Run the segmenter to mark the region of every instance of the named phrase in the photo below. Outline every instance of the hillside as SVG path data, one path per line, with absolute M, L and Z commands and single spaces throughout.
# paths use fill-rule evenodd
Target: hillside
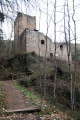
M 76 50 L 77 54 L 76 55 L 77 59 L 80 59 L 80 44 L 77 43 L 76 45 L 77 49 Z M 72 58 L 74 61 L 75 51 L 75 44 L 71 44 L 71 48 Z
M 35 55 L 35 53 L 30 53 L 32 54 L 27 53 L 29 54 L 19 55 L 15 56 L 10 58 L 6 60 L 3 59 L 0 63 L 0 80 L 6 81 L 7 80 L 15 80 L 16 83 L 15 84 L 19 85 L 26 89 L 33 92 L 35 95 L 35 93 L 41 98 L 42 98 L 42 102 L 46 101 L 46 102 L 49 107 L 51 111 L 54 111 L 54 99 L 53 95 L 54 85 L 53 87 L 54 79 L 54 64 L 53 60 L 48 59 L 47 58 L 45 62 L 45 59 L 41 57 L 40 58 L 39 60 L 39 56 Z M 59 112 L 58 113 L 58 115 L 61 111 L 67 114 L 68 114 L 69 119 L 71 119 L 70 116 L 77 119 L 78 120 L 80 119 L 80 111 L 79 113 L 80 105 L 80 74 L 79 76 L 80 71 L 79 67 L 80 63 L 80 61 L 77 62 L 77 81 L 75 95 L 75 111 L 73 112 L 71 111 L 70 94 L 70 82 L 69 77 L 68 66 L 66 62 L 67 61 L 61 61 L 57 60 L 57 75 L 56 92 L 56 107 L 55 111 Z M 46 95 L 44 98 L 44 88 L 45 84 L 44 83 L 45 73 L 44 64 L 46 67 Z M 74 76 L 74 67 L 72 64 L 72 68 L 73 78 Z M 41 79 L 42 86 L 40 91 L 40 78 Z M 50 113 L 49 109 L 48 111 L 47 109 L 47 113 Z M 41 95 L 41 91 L 42 89 L 42 93 Z M 40 75 L 41 73 L 41 77 Z M 42 97 L 41 96 L 42 94 Z

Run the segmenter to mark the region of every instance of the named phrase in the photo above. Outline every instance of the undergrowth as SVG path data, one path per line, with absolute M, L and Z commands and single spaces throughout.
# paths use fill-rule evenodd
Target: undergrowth
M 27 87 L 32 87 L 32 85 L 34 89 L 39 93 L 40 93 L 39 88 L 39 79 L 40 75 L 38 61 L 38 56 L 34 55 L 34 56 L 30 54 L 26 54 L 24 55 L 20 55 L 14 58 L 9 60 L 5 66 L 6 68 L 10 67 L 11 68 L 11 72 L 16 73 L 21 72 L 19 73 L 24 73 L 26 74 L 26 78 L 21 80 L 19 85 L 17 84 L 16 88 L 20 90 L 22 94 L 23 94 L 27 97 L 29 101 L 31 101 L 35 104 L 37 104 L 37 99 L 35 98 L 33 93 L 27 90 L 26 90 L 22 87 L 23 86 L 29 88 Z M 80 118 L 79 112 L 78 112 L 80 108 L 80 104 L 79 106 L 80 100 L 80 92 L 79 87 L 76 87 L 75 93 L 76 95 L 75 102 L 76 100 L 75 105 L 75 107 L 76 111 L 72 112 L 70 112 L 70 82 L 68 68 L 67 64 L 65 62 L 65 65 L 62 63 L 66 61 L 62 61 L 58 60 L 57 63 L 58 63 L 57 68 L 57 81 L 56 96 L 58 104 L 56 104 L 56 108 L 59 108 L 61 111 L 66 112 L 68 111 L 69 114 L 75 118 L 79 120 Z M 47 77 L 47 82 L 46 87 L 47 89 L 46 94 L 47 92 L 47 97 L 51 99 L 50 101 L 54 102 L 53 101 L 53 91 L 54 87 L 53 89 L 54 75 L 54 67 L 52 62 L 49 61 L 51 60 L 47 60 L 46 63 L 46 68 L 49 68 L 47 69 L 46 70 L 47 75 L 46 79 Z M 42 91 L 44 87 L 43 83 L 44 81 L 44 61 L 43 63 L 44 59 L 42 58 L 40 58 L 41 66 L 41 77 L 42 83 L 43 87 L 42 85 Z M 72 71 L 73 77 L 74 79 L 74 71 Z M 79 78 L 80 72 L 78 76 L 79 81 L 80 81 L 80 76 Z M 80 86 L 79 82 L 77 84 L 77 86 Z M 79 63 L 78 66 L 80 65 Z M 52 96 L 51 98 L 49 97 Z M 20 86 L 21 84 L 22 86 L 21 86 Z
M 0 115 L 4 114 L 3 113 L 2 107 L 3 107 L 5 95 L 3 92 L 2 88 L 2 84 L 0 82 Z

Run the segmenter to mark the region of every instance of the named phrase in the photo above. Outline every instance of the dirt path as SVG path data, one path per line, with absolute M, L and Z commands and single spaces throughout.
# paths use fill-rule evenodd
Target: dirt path
M 10 83 L 9 81 L 4 81 L 2 82 L 3 86 L 3 90 L 5 95 L 5 109 L 9 110 L 22 109 L 29 107 L 32 107 L 33 105 L 31 103 L 27 102 L 27 100 L 25 96 L 11 84 Z M 3 115 L 5 116 L 1 117 L 0 116 L 0 120 L 40 120 L 40 118 L 38 117 L 38 113 L 37 115 L 33 114 L 28 113 L 30 114 L 23 114 L 21 113 L 17 114 L 13 113 L 15 114 L 8 116 Z
M 10 109 L 14 110 L 17 109 L 21 109 L 29 107 L 33 106 L 32 105 L 31 103 L 27 102 L 26 98 L 23 94 L 22 95 L 20 91 L 16 89 L 13 85 L 11 85 L 9 81 L 5 81 L 4 83 L 3 81 L 3 90 L 4 88 L 5 97 L 6 109 Z

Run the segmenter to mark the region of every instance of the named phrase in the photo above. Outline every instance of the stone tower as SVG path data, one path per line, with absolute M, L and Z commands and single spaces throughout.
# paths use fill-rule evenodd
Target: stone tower
M 24 14 L 19 12 L 14 23 L 14 43 L 15 49 L 15 53 L 19 53 L 20 51 L 20 45 L 19 38 L 23 31 L 27 28 L 33 30 L 37 29 L 36 28 L 36 17 L 34 17 L 27 15 Z

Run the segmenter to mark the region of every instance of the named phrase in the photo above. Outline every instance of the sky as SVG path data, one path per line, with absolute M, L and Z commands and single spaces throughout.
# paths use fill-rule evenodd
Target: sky
M 19 5 L 19 6 L 18 8 L 15 2 L 12 2 L 12 12 L 8 12 L 7 8 L 6 7 L 4 8 L 5 14 L 8 14 L 6 15 L 10 17 L 13 19 L 9 19 L 7 16 L 8 19 L 5 19 L 4 24 L 3 23 L 2 28 L 4 32 L 4 38 L 7 39 L 14 39 L 14 29 L 13 31 L 14 25 L 14 19 L 15 21 L 17 11 L 19 11 L 26 14 L 33 16 L 36 16 L 36 25 L 38 30 L 46 35 L 47 34 L 54 42 L 54 0 L 48 0 L 48 17 L 47 14 L 47 0 L 28 0 L 25 5 L 24 2 L 21 0 L 17 0 L 17 1 Z M 62 42 L 66 41 L 64 39 L 64 18 L 63 20 L 64 12 L 64 1 L 66 0 L 57 0 L 56 15 L 56 38 L 57 42 Z M 80 43 L 80 11 L 79 13 L 80 9 L 80 0 L 74 0 L 75 2 L 75 14 L 74 18 L 76 22 L 76 28 L 77 38 L 77 42 Z M 69 0 L 69 4 L 70 20 L 70 25 L 71 31 L 70 29 L 71 35 L 71 39 L 73 43 L 74 41 L 74 25 L 72 19 L 73 11 L 72 7 L 73 3 L 72 5 L 72 0 Z M 65 16 L 66 22 L 66 27 L 67 37 L 68 35 L 68 21 L 67 14 L 68 16 L 67 11 L 67 2 L 66 4 L 66 8 L 65 6 L 66 12 L 66 18 Z M 47 23 L 48 25 L 48 34 L 47 31 Z M 11 11 L 11 8 L 9 8 L 9 11 Z M 5 4 L 5 0 L 3 0 L 4 2 Z M 14 1 L 16 0 L 12 0 Z

